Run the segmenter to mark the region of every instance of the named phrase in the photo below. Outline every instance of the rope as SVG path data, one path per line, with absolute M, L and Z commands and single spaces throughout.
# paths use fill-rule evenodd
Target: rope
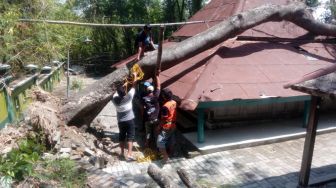
M 124 80 L 125 91 L 129 90 L 128 89 L 128 85 L 133 85 L 134 83 L 132 82 L 135 81 L 142 80 L 144 76 L 144 73 L 139 65 L 137 63 L 133 65 L 130 71 L 130 75 L 125 77 Z M 134 80 L 133 75 L 133 73 L 136 73 L 137 77 L 137 78 L 138 79 Z
M 142 153 L 143 153 L 143 156 L 139 155 L 136 157 L 136 161 L 139 163 L 144 162 L 149 162 L 157 160 L 161 157 L 160 156 L 159 152 L 153 150 L 149 148 L 145 148 Z M 137 148 L 139 147 L 135 147 L 138 152 L 142 152 Z

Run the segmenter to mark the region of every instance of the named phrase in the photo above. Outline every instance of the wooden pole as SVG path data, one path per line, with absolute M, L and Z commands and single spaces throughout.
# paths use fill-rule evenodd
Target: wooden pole
M 306 136 L 305 139 L 303 154 L 300 173 L 299 176 L 299 183 L 298 187 L 303 188 L 304 188 L 308 186 L 310 173 L 313 154 L 316 135 L 317 125 L 318 123 L 320 103 L 321 98 L 316 96 L 312 96 L 310 107 L 310 113 Z
M 158 49 L 157 62 L 157 66 L 156 71 L 161 71 L 161 64 L 162 50 L 162 46 L 164 38 L 164 31 L 165 27 L 162 25 L 161 24 L 159 34 Z
M 311 102 L 309 101 L 304 101 L 304 112 L 303 123 L 302 127 L 305 128 L 307 128 L 307 126 L 309 122 L 309 115 Z

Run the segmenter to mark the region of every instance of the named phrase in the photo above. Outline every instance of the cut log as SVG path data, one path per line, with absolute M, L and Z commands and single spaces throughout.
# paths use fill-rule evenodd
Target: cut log
M 188 174 L 184 169 L 179 169 L 178 168 L 177 173 L 184 184 L 189 188 L 201 188 L 201 186 L 197 184 L 198 183 L 192 181 L 190 176 Z
M 150 164 L 147 170 L 147 172 L 154 181 L 162 188 L 173 188 L 177 187 L 170 178 L 166 175 L 154 164 Z
M 314 20 L 311 14 L 304 3 L 298 2 L 285 5 L 266 5 L 235 15 L 220 23 L 197 35 L 181 42 L 174 46 L 165 48 L 162 54 L 161 64 L 162 71 L 174 66 L 181 62 L 217 45 L 228 39 L 236 36 L 248 29 L 252 28 L 263 23 L 272 21 L 277 22 L 285 20 L 293 23 L 307 30 L 311 33 L 317 35 L 336 36 L 336 25 L 326 24 Z M 71 99 L 67 101 L 62 110 L 65 122 L 69 125 L 75 125 L 80 126 L 85 125 L 89 125 L 93 120 L 110 100 L 116 88 L 114 83 L 123 81 L 130 71 L 130 65 L 126 65 L 118 69 L 92 85 L 83 90 Z M 152 77 L 155 72 L 157 56 L 157 52 L 155 51 L 150 53 L 138 62 L 145 74 L 145 79 Z

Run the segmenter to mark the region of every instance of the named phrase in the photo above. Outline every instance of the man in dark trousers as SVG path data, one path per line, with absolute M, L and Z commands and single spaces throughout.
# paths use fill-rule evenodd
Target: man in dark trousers
M 138 61 L 144 56 L 144 52 L 147 51 L 151 51 L 156 49 L 156 47 L 154 43 L 153 43 L 151 30 L 151 26 L 148 24 L 146 24 L 143 29 L 140 33 L 138 33 L 136 40 L 136 46 L 138 49 L 137 57 L 136 60 Z
M 117 91 L 114 93 L 112 101 L 116 108 L 118 124 L 119 132 L 119 139 L 121 152 L 120 156 L 124 158 L 124 152 L 126 140 L 127 138 L 128 151 L 126 156 L 126 160 L 134 160 L 132 153 L 133 142 L 135 138 L 135 126 L 133 108 L 132 101 L 134 97 L 135 93 L 135 89 L 134 87 L 137 80 L 137 77 L 136 73 L 133 73 L 133 78 L 132 85 L 131 89 L 127 92 L 127 84 L 121 84 L 117 87 Z
M 159 134 L 157 140 L 157 146 L 163 156 L 163 162 L 166 163 L 168 159 L 167 147 L 169 147 L 170 151 L 170 153 L 173 153 L 173 148 L 175 140 L 176 118 L 176 113 L 177 103 L 172 98 L 173 96 L 172 91 L 167 88 L 165 88 L 161 91 L 161 95 L 163 100 L 163 104 L 161 108 L 160 115 L 160 123 L 158 128 L 159 130 Z
M 143 109 L 143 117 L 145 124 L 145 147 L 150 147 L 155 148 L 155 130 L 156 130 L 159 123 L 158 114 L 159 116 L 159 99 L 161 86 L 159 85 L 161 84 L 159 78 L 159 71 L 158 71 L 153 79 L 155 86 L 155 88 L 153 85 L 149 84 L 145 85 L 145 96 L 142 97 Z

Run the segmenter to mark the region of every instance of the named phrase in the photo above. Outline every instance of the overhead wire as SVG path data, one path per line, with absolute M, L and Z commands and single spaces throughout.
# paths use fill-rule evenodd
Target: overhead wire
M 31 19 L 20 19 L 17 21 L 24 22 L 30 22 L 35 23 L 33 22 L 40 23 L 57 24 L 72 25 L 81 26 L 100 27 L 116 27 L 131 28 L 135 27 L 136 28 L 140 28 L 147 24 L 107 24 L 93 23 L 77 22 L 69 21 L 55 20 L 51 20 Z M 217 22 L 226 20 L 224 19 L 218 19 L 216 20 L 211 20 L 191 21 L 182 22 L 162 23 L 148 23 L 153 27 L 155 27 L 166 26 L 164 27 L 171 26 L 185 25 L 196 24 L 204 23 L 206 24 L 210 22 Z

